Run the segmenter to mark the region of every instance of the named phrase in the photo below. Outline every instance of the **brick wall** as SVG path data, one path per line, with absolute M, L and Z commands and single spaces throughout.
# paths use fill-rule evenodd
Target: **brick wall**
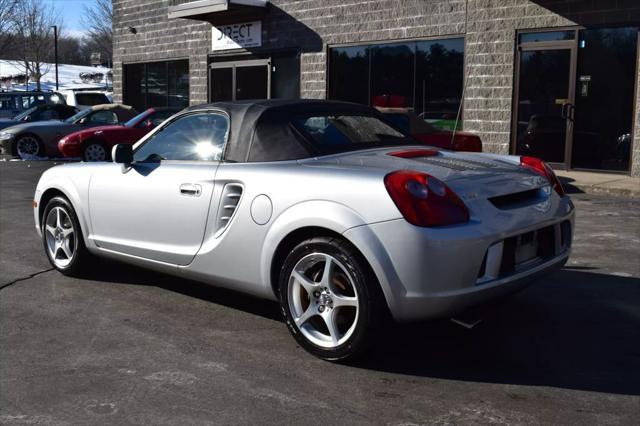
M 190 70 L 190 93 L 191 103 L 199 103 L 207 101 L 207 56 L 211 43 L 211 25 L 204 22 L 180 19 L 167 20 L 167 10 L 168 0 L 113 0 L 114 14 L 114 101 L 122 103 L 122 63 L 158 61 L 169 59 L 188 58 Z M 130 32 L 129 27 L 136 28 L 136 35 Z
M 263 20 L 263 50 L 295 46 L 301 50 L 301 96 L 307 98 L 324 98 L 326 94 L 326 45 L 439 36 L 466 35 L 465 58 L 466 99 L 464 103 L 465 129 L 480 134 L 487 151 L 509 153 L 513 96 L 516 29 L 551 28 L 561 26 L 640 22 L 640 0 L 384 0 L 374 1 L 352 0 L 272 0 L 268 17 Z M 122 101 L 122 64 L 128 62 L 161 60 L 171 58 L 189 58 L 191 104 L 207 101 L 207 58 L 211 42 L 211 27 L 209 23 L 183 19 L 167 20 L 169 0 L 114 0 L 114 93 L 116 101 Z M 633 174 L 640 175 L 640 143 L 635 143 L 633 159 Z M 640 99 L 637 103 L 635 139 L 640 138 Z M 130 34 L 129 26 L 137 28 L 137 34 Z

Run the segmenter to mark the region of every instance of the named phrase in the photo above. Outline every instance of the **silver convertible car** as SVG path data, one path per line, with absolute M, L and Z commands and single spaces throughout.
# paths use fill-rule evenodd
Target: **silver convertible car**
M 134 145 L 115 145 L 112 155 L 114 163 L 68 164 L 48 169 L 40 179 L 33 202 L 35 222 L 51 264 L 63 274 L 81 274 L 95 256 L 110 257 L 152 269 L 240 291 L 279 302 L 289 331 L 304 349 L 326 360 L 345 360 L 364 352 L 386 320 L 409 321 L 450 316 L 470 307 L 520 289 L 533 278 L 562 266 L 569 258 L 575 208 L 550 167 L 534 157 L 455 153 L 418 144 L 371 108 L 337 101 L 269 101 L 221 103 L 192 107 L 173 116 Z

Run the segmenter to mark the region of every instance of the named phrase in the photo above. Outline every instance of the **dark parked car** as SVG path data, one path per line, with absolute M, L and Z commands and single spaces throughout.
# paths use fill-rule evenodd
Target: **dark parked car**
M 456 131 L 454 136 L 452 131 L 438 129 L 419 117 L 415 113 L 404 108 L 378 108 L 383 114 L 386 119 L 400 129 L 410 134 L 417 140 L 428 145 L 455 151 L 482 152 L 482 144 L 481 140 L 478 136 L 468 132 Z
M 33 157 L 54 156 L 60 156 L 58 149 L 58 141 L 63 137 L 69 134 L 85 128 L 107 125 L 122 124 L 129 120 L 138 114 L 136 110 L 129 106 L 117 104 L 97 105 L 89 109 L 83 110 L 63 121 L 53 120 L 20 124 L 7 128 L 0 132 L 0 145 L 3 153 L 19 156 L 24 159 Z
M 65 98 L 60 93 L 54 92 L 45 92 L 5 91 L 0 91 L 0 118 L 12 118 L 21 113 L 37 105 L 50 104 L 66 104 Z
M 19 124 L 29 122 L 33 122 L 49 120 L 64 120 L 72 116 L 79 111 L 74 107 L 63 104 L 45 104 L 33 107 L 17 115 L 11 119 L 0 119 L 0 130 Z
M 131 119 L 123 125 L 117 125 L 93 127 L 89 129 L 84 129 L 66 136 L 58 142 L 58 150 L 66 157 L 81 157 L 85 161 L 104 161 L 110 159 L 111 150 L 115 144 L 133 144 L 169 117 L 181 110 L 177 108 L 150 108 Z

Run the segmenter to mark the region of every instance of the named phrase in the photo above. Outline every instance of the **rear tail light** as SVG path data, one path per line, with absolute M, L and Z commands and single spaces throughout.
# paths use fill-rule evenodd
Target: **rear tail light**
M 565 195 L 565 192 L 560 181 L 550 166 L 540 159 L 535 157 L 522 156 L 520 160 L 521 165 L 529 168 L 541 175 L 547 178 L 550 183 L 558 194 L 562 197 Z
M 425 173 L 407 170 L 389 173 L 384 180 L 387 191 L 403 216 L 410 223 L 417 226 L 428 227 L 443 226 L 469 222 L 469 211 L 460 198 L 444 183 L 436 178 Z

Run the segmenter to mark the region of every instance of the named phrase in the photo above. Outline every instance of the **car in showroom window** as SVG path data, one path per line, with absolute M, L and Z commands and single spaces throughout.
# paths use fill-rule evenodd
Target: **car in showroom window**
M 355 359 L 381 340 L 380 329 L 391 319 L 402 322 L 449 317 L 465 309 L 518 291 L 537 277 L 561 267 L 570 257 L 575 208 L 549 165 L 534 157 L 455 152 L 421 145 L 403 131 L 386 122 L 382 113 L 371 107 L 341 102 L 313 100 L 267 100 L 217 103 L 185 109 L 133 146 L 129 144 L 116 144 L 112 163 L 89 163 L 52 167 L 42 174 L 34 195 L 34 219 L 50 264 L 63 274 L 83 276 L 95 256 L 106 256 L 155 270 L 235 290 L 280 303 L 283 321 L 298 344 L 313 355 L 332 362 Z

